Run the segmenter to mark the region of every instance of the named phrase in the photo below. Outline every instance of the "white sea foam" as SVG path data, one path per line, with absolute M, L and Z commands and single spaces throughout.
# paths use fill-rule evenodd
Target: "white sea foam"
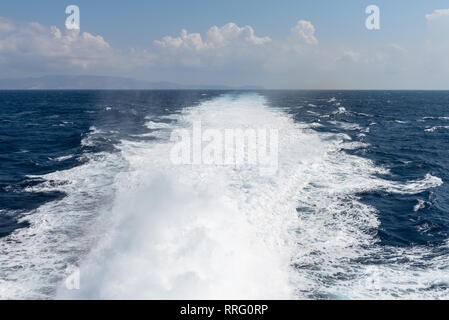
M 178 114 L 174 126 L 187 128 L 200 119 L 204 128 L 224 129 L 260 127 L 279 128 L 279 172 L 272 176 L 261 176 L 257 167 L 175 166 L 168 160 L 172 144 L 166 139 L 142 142 L 122 141 L 119 153 L 92 155 L 88 163 L 72 169 L 41 176 L 46 181 L 28 191 L 62 190 L 68 194 L 66 198 L 43 205 L 27 217 L 31 224 L 30 228 L 17 230 L 13 235 L 0 240 L 0 250 L 8 254 L 0 256 L 0 298 L 165 298 L 170 299 L 217 298 L 394 298 L 441 297 L 445 292 L 431 289 L 448 283 L 447 261 L 439 258 L 425 260 L 426 269 L 415 266 L 429 253 L 426 247 L 415 247 L 408 250 L 378 246 L 375 233 L 380 223 L 375 209 L 359 201 L 358 193 L 373 190 L 409 194 L 414 194 L 442 184 L 442 180 L 429 174 L 422 179 L 402 184 L 379 178 L 378 174 L 388 174 L 388 170 L 376 166 L 369 160 L 348 154 L 341 149 L 366 148 L 346 135 L 314 132 L 308 124 L 296 123 L 287 113 L 265 105 L 265 99 L 257 94 L 221 96 Z M 81 286 L 79 291 L 69 291 L 64 288 L 65 269 L 71 265 L 80 265 Z M 384 255 L 387 250 L 392 256 L 405 257 L 411 262 L 375 264 L 359 262 L 367 257 Z
M 108 216 L 112 227 L 107 239 L 96 248 L 81 266 L 82 283 L 81 290 L 75 293 L 75 297 L 130 298 L 293 298 L 294 290 L 292 286 L 290 260 L 296 247 L 294 233 L 296 218 L 297 188 L 306 183 L 301 177 L 305 164 L 320 156 L 312 135 L 307 139 L 299 139 L 303 134 L 290 117 L 279 111 L 266 107 L 261 97 L 251 95 L 233 99 L 226 96 L 187 110 L 178 121 L 186 127 L 201 119 L 203 128 L 226 129 L 271 127 L 280 129 L 280 170 L 277 176 L 261 177 L 257 167 L 174 166 L 168 159 L 172 143 L 159 143 L 155 144 L 122 142 L 122 154 L 130 166 L 130 171 L 119 175 L 116 181 L 118 188 L 112 211 Z M 74 296 L 61 288 L 61 298 Z M 101 262 L 105 259 L 109 261 L 107 267 Z
M 60 191 L 67 193 L 66 197 L 61 200 L 47 203 L 29 213 L 24 219 L 30 222 L 30 227 L 17 230 L 10 236 L 0 239 L 0 251 L 5 253 L 0 256 L 0 299 L 9 299 L 28 298 L 41 299 L 54 297 L 57 283 L 66 276 L 65 271 L 68 265 L 74 264 L 87 253 L 96 241 L 97 236 L 101 238 L 102 222 L 97 220 L 101 211 L 109 209 L 107 204 L 112 201 L 114 186 L 114 175 L 118 172 L 126 169 L 126 163 L 116 154 L 98 154 L 94 156 L 86 156 L 92 159 L 87 163 L 69 170 L 55 172 L 41 176 L 30 176 L 30 178 L 39 178 L 44 179 L 44 183 L 25 189 L 29 192 L 37 192 Z
M 311 129 L 312 128 L 317 128 L 322 127 L 324 126 L 320 123 L 318 122 L 314 122 L 310 124 Z
M 436 130 L 445 129 L 449 129 L 449 126 L 433 126 L 435 127 L 428 128 L 423 131 L 430 132 L 435 132 Z
M 170 124 L 162 122 L 158 122 L 152 121 L 151 120 L 147 122 L 146 125 L 149 129 L 162 129 L 169 128 L 170 126 Z
M 72 155 L 63 156 L 54 158 L 49 158 L 49 160 L 54 161 L 60 162 L 70 159 L 74 157 L 73 153 Z
M 345 107 L 339 105 L 342 105 L 339 103 L 334 104 L 339 107 L 338 108 L 337 110 L 332 113 L 335 114 L 348 114 L 348 112 Z
M 441 117 L 424 117 L 417 121 L 435 120 L 449 120 L 449 117 L 443 116 L 439 116 Z
M 360 130 L 362 129 L 359 124 L 346 122 L 338 121 L 329 121 L 329 123 L 336 125 L 341 128 L 345 130 Z
M 432 175 L 428 173 L 423 179 L 419 179 L 414 181 L 410 181 L 406 184 L 402 184 L 386 181 L 384 182 L 382 187 L 387 191 L 392 193 L 409 194 L 417 194 L 422 192 L 430 188 L 434 188 L 442 185 L 443 183 L 442 179 L 438 177 Z
M 419 202 L 413 207 L 413 211 L 416 212 L 420 210 L 425 208 L 425 201 L 424 201 L 420 199 L 416 200 Z

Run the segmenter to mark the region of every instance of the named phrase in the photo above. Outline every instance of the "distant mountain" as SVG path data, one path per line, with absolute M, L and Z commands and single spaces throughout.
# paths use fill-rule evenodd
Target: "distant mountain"
M 232 89 L 253 90 L 263 89 L 263 87 L 253 86 L 234 87 L 215 85 L 184 85 L 168 82 L 153 82 L 121 77 L 97 76 L 63 76 L 56 75 L 52 76 L 47 76 L 31 78 L 0 79 L 0 90 L 55 90 L 74 89 L 78 90 L 89 89 L 113 89 L 118 90 L 122 89 L 126 90 L 141 89 L 209 89 L 213 90 L 224 89 Z

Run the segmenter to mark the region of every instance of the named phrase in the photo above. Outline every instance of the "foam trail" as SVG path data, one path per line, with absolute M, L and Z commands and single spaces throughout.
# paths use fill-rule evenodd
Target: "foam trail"
M 379 246 L 375 235 L 380 223 L 375 209 L 359 201 L 358 193 L 373 190 L 412 195 L 443 184 L 442 180 L 429 174 L 420 179 L 401 184 L 379 178 L 378 174 L 387 174 L 388 170 L 377 167 L 369 160 L 341 151 L 365 146 L 343 134 L 320 133 L 313 130 L 313 124 L 296 123 L 286 111 L 266 106 L 264 97 L 254 94 L 222 95 L 178 114 L 170 115 L 170 125 L 158 125 L 157 119 L 149 118 L 148 125 L 157 139 L 143 142 L 121 141 L 120 153 L 91 155 L 89 162 L 79 167 L 42 176 L 45 181 L 27 191 L 62 191 L 68 194 L 64 199 L 43 205 L 26 218 L 31 224 L 30 228 L 21 229 L 0 243 L 0 250 L 9 254 L 0 256 L 0 298 L 78 298 L 173 299 L 360 298 L 425 298 L 444 297 L 444 288 L 449 286 L 447 258 L 429 258 L 429 248 L 415 246 L 409 250 Z M 279 157 L 277 175 L 261 176 L 258 166 L 173 165 L 169 157 L 173 145 L 168 138 L 173 128 L 191 128 L 196 121 L 201 121 L 203 128 L 223 129 L 268 128 L 279 129 Z M 81 286 L 79 291 L 67 291 L 64 285 L 67 265 L 80 265 Z M 385 262 L 380 264 L 366 262 L 372 257 L 382 257 Z M 95 143 L 92 136 L 101 132 L 93 130 L 84 142 Z M 397 257 L 405 257 L 408 263 L 395 263 Z
M 115 174 L 126 169 L 126 164 L 115 154 L 98 154 L 94 156 L 88 155 L 92 159 L 88 163 L 65 171 L 58 171 L 41 176 L 44 182 L 36 186 L 27 188 L 27 192 L 37 192 L 60 191 L 68 195 L 61 200 L 47 203 L 32 211 L 23 219 L 30 222 L 30 227 L 21 229 L 0 241 L 0 251 L 5 253 L 0 256 L 0 299 L 47 299 L 55 296 L 55 286 L 66 277 L 66 266 L 75 264 L 86 254 L 101 234 L 102 228 L 102 221 L 97 221 L 99 212 L 106 210 L 113 197 L 114 181 Z
M 290 261 L 295 246 L 293 232 L 296 216 L 296 186 L 305 182 L 298 178 L 304 164 L 297 160 L 320 155 L 302 139 L 297 139 L 300 132 L 292 119 L 282 112 L 265 106 L 263 98 L 255 95 L 237 97 L 225 96 L 213 100 L 195 108 L 185 110 L 178 121 L 187 128 L 200 119 L 204 128 L 224 129 L 243 128 L 276 128 L 281 130 L 279 173 L 274 176 L 262 177 L 256 165 L 239 168 L 228 166 L 175 166 L 169 160 L 172 143 L 134 143 L 123 141 L 121 148 L 123 156 L 130 165 L 130 171 L 119 174 L 116 180 L 117 194 L 109 220 L 110 230 L 106 237 L 81 266 L 81 290 L 75 293 L 76 298 L 167 298 L 208 299 L 231 298 L 236 299 L 293 298 Z M 73 297 L 73 292 L 66 292 L 62 287 L 59 297 Z M 298 150 L 303 156 L 292 154 L 292 150 Z

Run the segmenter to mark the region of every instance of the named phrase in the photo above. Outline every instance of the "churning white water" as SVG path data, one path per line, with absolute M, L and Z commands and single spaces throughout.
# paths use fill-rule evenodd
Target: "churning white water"
M 155 143 L 122 142 L 122 154 L 130 169 L 117 175 L 115 183 L 117 189 L 112 210 L 105 215 L 111 226 L 105 237 L 81 265 L 81 290 L 75 292 L 75 297 L 102 298 L 251 298 L 293 298 L 294 294 L 291 278 L 291 258 L 296 246 L 295 239 L 297 187 L 306 182 L 299 178 L 304 164 L 319 156 L 321 151 L 313 147 L 312 137 L 307 141 L 300 139 L 301 131 L 290 118 L 280 111 L 268 108 L 260 96 L 250 95 L 237 97 L 224 96 L 187 110 L 178 119 L 178 126 L 187 128 L 200 119 L 203 129 L 212 128 L 216 129 L 275 128 L 279 130 L 279 171 L 276 175 L 262 176 L 256 164 L 238 167 L 227 165 L 174 165 L 170 160 L 170 153 L 173 143 L 167 140 Z M 67 293 L 62 289 L 62 296 L 72 296 L 73 292 Z
M 34 190 L 60 190 L 69 194 L 66 198 L 42 206 L 26 218 L 32 223 L 30 228 L 17 230 L 6 243 L 2 240 L 0 250 L 9 254 L 1 257 L 0 297 L 139 299 L 262 299 L 394 297 L 398 294 L 413 297 L 424 295 L 419 290 L 441 275 L 439 261 L 430 261 L 426 274 L 413 269 L 413 264 L 396 266 L 358 264 L 357 260 L 377 253 L 375 231 L 379 224 L 375 209 L 359 202 L 357 192 L 377 189 L 412 194 L 443 183 L 438 178 L 430 175 L 402 186 L 374 176 L 387 171 L 376 167 L 368 160 L 342 152 L 355 146 L 347 135 L 317 133 L 308 125 L 295 122 L 287 112 L 267 105 L 263 97 L 256 94 L 224 95 L 169 116 L 174 121 L 170 126 L 160 118 L 149 118 L 147 124 L 157 139 L 148 141 L 121 141 L 119 154 L 98 154 L 85 165 L 43 176 L 47 183 L 36 186 Z M 174 143 L 169 140 L 171 130 L 178 128 L 190 128 L 198 120 L 204 129 L 277 129 L 279 133 L 278 171 L 271 175 L 261 175 L 257 164 L 240 166 L 222 165 L 175 165 L 169 158 Z M 64 280 L 67 265 L 80 266 L 80 290 L 67 290 Z M 392 248 L 396 254 L 408 254 L 410 261 L 425 254 L 425 248 L 416 248 L 413 252 L 401 253 Z

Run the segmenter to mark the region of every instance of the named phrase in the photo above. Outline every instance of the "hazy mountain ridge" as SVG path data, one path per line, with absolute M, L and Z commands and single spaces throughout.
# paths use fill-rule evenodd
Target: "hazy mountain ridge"
M 0 79 L 0 90 L 56 90 L 73 89 L 77 90 L 90 89 L 113 89 L 118 90 L 159 89 L 246 89 L 263 89 L 263 87 L 255 86 L 247 86 L 235 87 L 220 85 L 185 85 L 169 82 L 154 82 L 122 77 L 96 76 L 67 76 L 54 75 L 49 76 L 9 79 Z

